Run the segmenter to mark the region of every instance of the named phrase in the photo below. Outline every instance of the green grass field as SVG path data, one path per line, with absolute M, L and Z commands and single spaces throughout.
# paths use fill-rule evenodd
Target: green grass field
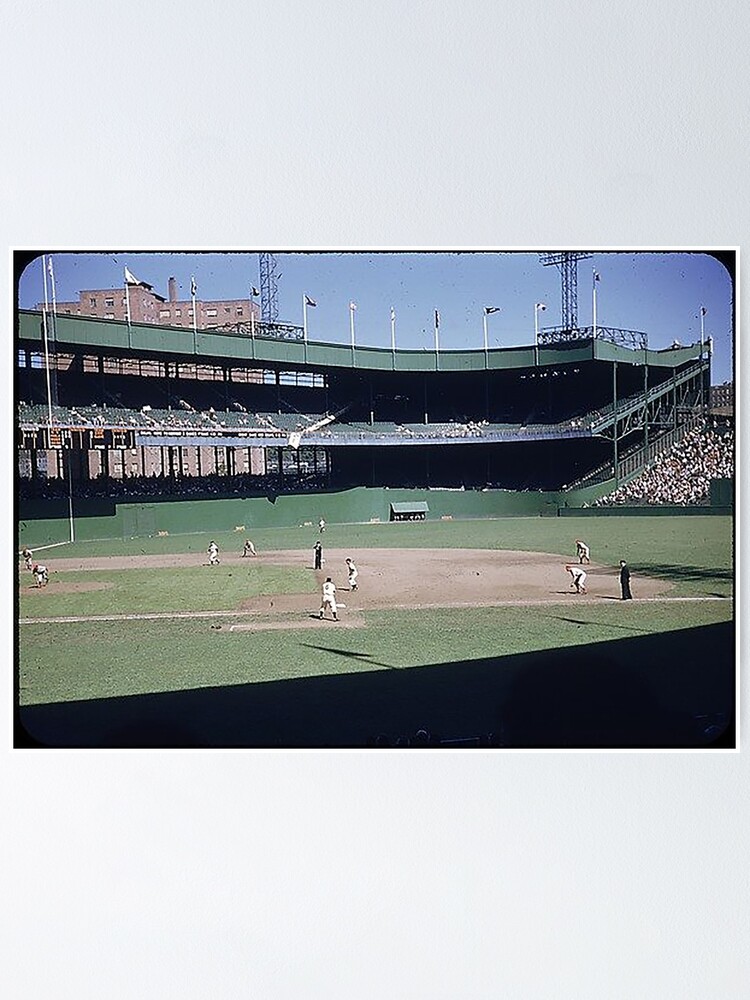
M 560 603 L 560 606 L 476 608 L 464 612 L 427 610 L 366 612 L 364 628 L 333 633 L 330 629 L 230 633 L 211 629 L 211 619 L 20 624 L 18 634 L 20 703 L 26 705 L 269 682 L 295 678 L 403 670 L 456 661 L 467 661 L 653 635 L 729 621 L 733 614 L 731 601 L 643 603 Z M 635 589 L 639 572 L 671 581 L 674 595 L 730 598 L 733 592 L 732 523 L 728 517 L 524 518 L 482 521 L 330 526 L 323 536 L 324 546 L 337 548 L 390 547 L 513 549 L 550 552 L 572 559 L 575 537 L 587 539 L 595 562 L 614 567 L 623 555 L 631 565 Z M 67 545 L 36 553 L 54 570 L 57 558 L 154 553 L 195 552 L 197 565 L 176 572 L 164 569 L 100 570 L 65 573 L 66 581 L 107 584 L 106 589 L 67 594 L 44 593 L 20 596 L 20 617 L 233 610 L 242 599 L 256 594 L 315 592 L 315 581 L 304 563 L 318 532 L 310 528 L 248 531 L 259 550 L 300 549 L 300 568 L 273 567 L 252 563 L 224 564 L 209 575 L 201 564 L 209 536 L 202 534 Z M 223 551 L 239 552 L 243 535 L 214 533 Z

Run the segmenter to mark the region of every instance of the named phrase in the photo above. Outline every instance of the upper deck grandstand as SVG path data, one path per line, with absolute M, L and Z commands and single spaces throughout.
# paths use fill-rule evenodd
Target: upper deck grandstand
M 311 482 L 330 489 L 356 485 L 497 487 L 514 490 L 563 490 L 576 483 L 621 482 L 645 466 L 660 449 L 678 439 L 700 418 L 708 402 L 711 351 L 700 343 L 657 351 L 609 336 L 606 331 L 581 330 L 577 338 L 541 338 L 539 345 L 468 351 L 392 350 L 312 342 L 257 324 L 257 337 L 240 327 L 194 331 L 72 316 L 56 316 L 45 358 L 42 313 L 23 309 L 18 315 L 18 431 L 24 492 L 43 496 L 52 480 L 71 476 L 79 492 L 101 479 L 115 495 L 127 480 L 127 494 L 152 493 L 146 481 L 159 477 L 173 483 L 212 475 L 228 493 L 298 488 Z

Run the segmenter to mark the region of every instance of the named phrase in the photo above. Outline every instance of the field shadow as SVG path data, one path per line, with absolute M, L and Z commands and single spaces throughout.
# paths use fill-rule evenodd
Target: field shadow
M 337 650 L 352 661 L 350 673 L 250 684 L 32 706 L 17 709 L 14 746 L 101 748 L 366 748 L 424 727 L 446 744 L 476 745 L 475 737 L 494 733 L 492 745 L 528 749 L 702 748 L 734 746 L 734 627 L 729 622 L 664 633 L 506 656 L 501 651 L 484 658 L 400 669 L 375 669 L 356 654 Z

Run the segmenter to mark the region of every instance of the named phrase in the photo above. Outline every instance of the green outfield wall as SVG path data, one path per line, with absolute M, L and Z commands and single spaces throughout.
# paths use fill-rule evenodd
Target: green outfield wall
M 164 531 L 174 534 L 230 530 L 242 524 L 248 528 L 296 526 L 324 517 L 329 523 L 356 523 L 389 520 L 391 503 L 425 501 L 429 507 L 428 519 L 453 518 L 484 518 L 514 516 L 556 516 L 561 505 L 578 506 L 593 499 L 607 484 L 563 495 L 556 492 L 517 492 L 498 490 L 474 491 L 429 489 L 421 490 L 373 488 L 360 487 L 344 491 L 225 499 L 175 500 L 136 503 L 101 500 L 76 500 L 73 506 L 73 525 L 76 540 L 145 537 Z M 19 545 L 41 546 L 70 540 L 70 514 L 67 501 L 27 501 L 18 506 Z
M 254 528 L 300 526 L 306 522 L 314 524 L 322 517 L 332 523 L 389 522 L 391 504 L 424 501 L 428 506 L 427 520 L 540 516 L 668 516 L 698 514 L 728 515 L 733 512 L 729 506 L 676 507 L 599 507 L 587 506 L 612 486 L 610 482 L 566 493 L 550 492 L 516 492 L 499 490 L 469 491 L 441 489 L 414 490 L 360 487 L 344 491 L 225 499 L 175 500 L 156 502 L 119 502 L 103 500 L 77 500 L 73 507 L 73 526 L 76 541 L 152 536 L 161 531 L 176 534 L 228 531 L 244 524 L 248 531 Z M 27 543 L 31 548 L 70 541 L 70 513 L 67 501 L 27 501 L 17 508 L 19 547 Z

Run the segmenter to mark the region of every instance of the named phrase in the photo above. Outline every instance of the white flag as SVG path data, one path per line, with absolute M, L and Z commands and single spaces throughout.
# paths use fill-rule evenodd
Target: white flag
M 350 301 L 349 305 L 349 309 L 353 311 L 357 309 L 357 304 L 352 301 Z
M 197 293 L 197 285 L 196 280 L 194 276 L 192 276 L 191 279 L 191 296 L 195 296 Z
M 124 279 L 126 284 L 130 285 L 146 287 L 150 287 L 144 282 L 135 277 L 130 270 L 126 266 L 124 269 Z
M 542 311 L 546 310 L 546 304 L 544 303 L 537 303 L 535 307 L 538 310 L 542 310 Z

